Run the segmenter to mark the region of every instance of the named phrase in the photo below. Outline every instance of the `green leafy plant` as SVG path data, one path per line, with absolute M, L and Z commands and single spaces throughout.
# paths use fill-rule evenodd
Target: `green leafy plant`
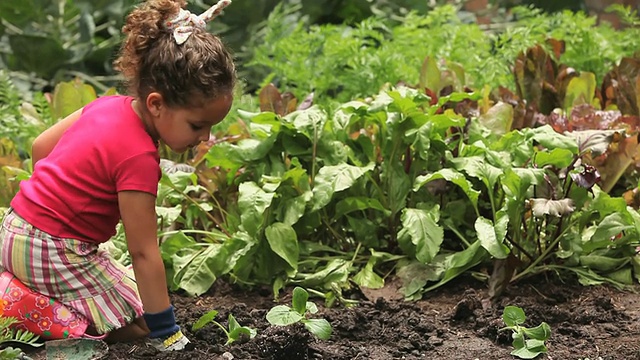
M 0 360 L 32 360 L 30 357 L 26 356 L 22 350 L 19 348 L 7 347 L 0 350 Z
M 0 71 L 0 183 L 6 183 L 6 186 L 0 186 L 0 206 L 7 205 L 17 190 L 17 186 L 20 181 L 29 178 L 32 168 L 31 159 L 31 146 L 34 140 L 38 135 L 61 119 L 85 105 L 97 97 L 95 90 L 92 86 L 84 83 L 78 79 L 71 81 L 58 83 L 49 98 L 42 93 L 34 93 L 30 102 L 20 93 L 5 71 Z
M 516 88 L 510 70 L 516 57 L 528 48 L 544 43 L 549 36 L 565 42 L 566 48 L 563 58 L 569 67 L 594 74 L 600 81 L 606 72 L 624 56 L 632 56 L 640 44 L 640 28 L 633 26 L 618 31 L 605 24 L 596 27 L 597 18 L 581 12 L 546 13 L 534 8 L 519 7 L 512 9 L 518 20 L 497 32 L 485 32 L 475 23 L 464 23 L 458 15 L 454 6 L 438 6 L 425 14 L 410 12 L 391 19 L 383 15 L 371 17 L 351 25 L 333 25 L 311 26 L 303 21 L 295 23 L 283 8 L 277 8 L 270 16 L 264 27 L 256 36 L 261 39 L 252 45 L 253 57 L 246 62 L 249 70 L 261 69 L 265 79 L 262 85 L 275 81 L 283 91 L 293 91 L 299 98 L 311 91 L 315 91 L 318 99 L 324 104 L 328 96 L 341 102 L 374 94 L 387 82 L 394 84 L 400 81 L 416 84 L 420 67 L 426 56 L 440 63 L 458 63 L 468 74 L 468 85 Z M 637 14 L 626 9 L 626 17 L 630 23 L 638 21 Z M 332 75 L 322 77 L 314 76 L 319 73 Z M 475 49 L 471 55 L 468 51 L 469 47 Z
M 332 328 L 330 324 L 326 319 L 308 318 L 309 314 L 314 314 L 318 312 L 317 306 L 312 302 L 308 302 L 308 292 L 304 289 L 300 287 L 296 287 L 293 291 L 292 307 L 285 305 L 278 305 L 274 307 L 267 313 L 266 318 L 270 324 L 278 326 L 287 326 L 296 323 L 300 323 L 304 324 L 305 328 L 320 339 L 325 340 L 329 339 L 332 332 Z
M 31 332 L 25 330 L 17 329 L 11 327 L 19 322 L 17 318 L 11 317 L 7 317 L 0 315 L 0 346 L 4 343 L 18 343 L 31 346 L 36 347 L 43 345 L 42 343 L 38 343 L 39 336 L 36 335 Z
M 514 306 L 505 306 L 502 317 L 504 322 L 507 326 L 500 330 L 511 330 L 513 340 L 512 344 L 514 349 L 510 354 L 523 359 L 533 359 L 542 354 L 547 353 L 548 350 L 544 342 L 551 336 L 551 328 L 545 321 L 533 328 L 528 328 L 522 325 L 525 323 L 526 317 L 524 312 L 521 308 Z
M 253 115 L 245 133 L 209 147 L 197 174 L 176 173 L 162 179 L 159 197 L 169 214 L 177 208 L 177 229 L 169 231 L 161 249 L 168 265 L 172 288 L 182 288 L 193 294 L 203 293 L 218 276 L 229 273 L 233 280 L 244 284 L 271 283 L 275 294 L 288 283 L 336 295 L 354 285 L 371 288 L 384 287 L 384 275 L 395 271 L 404 283 L 401 292 L 409 299 L 416 299 L 485 261 L 494 263 L 490 286 L 494 298 L 510 283 L 543 271 L 569 270 L 577 274 L 583 285 L 610 282 L 620 287 L 633 282 L 638 213 L 626 206 L 624 199 L 610 196 L 598 186 L 598 171 L 582 161 L 586 153 L 606 153 L 614 136 L 576 132 L 558 133 L 549 125 L 512 131 L 513 106 L 504 102 L 492 103 L 478 118 L 467 119 L 452 108 L 473 107 L 484 98 L 482 93 L 454 93 L 436 98 L 407 87 L 388 88 L 368 100 L 349 101 L 330 113 L 316 106 L 279 114 L 268 111 Z
M 104 92 L 109 86 L 104 84 L 104 80 L 115 81 L 114 77 L 104 76 L 112 72 L 111 59 L 120 41 L 120 28 L 124 20 L 124 16 L 135 2 L 131 0 L 72 1 L 68 0 L 30 0 L 21 2 L 3 2 L 0 6 L 0 27 L 5 33 L 1 41 L 0 59 L 15 76 L 19 71 L 29 75 L 20 79 L 37 83 L 41 87 L 43 81 L 46 85 L 50 80 L 59 81 L 74 77 L 81 76 Z
M 256 336 L 257 332 L 255 329 L 240 325 L 231 313 L 228 317 L 228 329 L 218 322 L 214 320 L 218 313 L 218 310 L 211 310 L 199 318 L 192 326 L 192 331 L 198 330 L 210 323 L 215 325 L 223 331 L 227 337 L 227 341 L 224 345 L 228 345 L 238 340 L 243 336 L 246 336 L 252 339 Z

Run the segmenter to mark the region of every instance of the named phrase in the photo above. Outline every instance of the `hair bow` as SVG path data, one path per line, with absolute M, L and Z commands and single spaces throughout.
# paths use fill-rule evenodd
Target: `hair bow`
M 200 15 L 193 14 L 187 10 L 181 8 L 178 15 L 165 23 L 165 27 L 173 32 L 173 35 L 178 45 L 183 44 L 193 32 L 194 29 L 199 28 L 206 29 L 206 23 L 212 20 L 220 14 L 224 8 L 231 4 L 231 0 L 220 0 L 217 4 L 211 7 Z

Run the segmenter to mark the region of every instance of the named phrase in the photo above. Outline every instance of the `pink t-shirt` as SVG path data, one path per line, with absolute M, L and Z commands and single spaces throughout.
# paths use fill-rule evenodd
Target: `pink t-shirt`
M 124 190 L 141 191 L 156 195 L 161 172 L 159 165 L 159 157 L 156 145 L 145 129 L 144 124 L 131 107 L 132 98 L 125 96 L 105 96 L 96 100 L 85 107 L 79 119 L 67 129 L 51 153 L 36 164 L 32 177 L 20 184 L 20 190 L 11 203 L 13 209 L 33 226 L 54 236 L 98 243 L 105 242 L 115 234 L 115 228 L 120 219 L 117 194 Z

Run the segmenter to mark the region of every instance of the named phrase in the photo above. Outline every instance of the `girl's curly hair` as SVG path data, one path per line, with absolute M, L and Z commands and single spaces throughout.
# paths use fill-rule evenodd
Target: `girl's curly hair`
M 180 45 L 177 44 L 171 31 L 165 28 L 164 23 L 177 15 L 182 7 L 186 4 L 185 0 L 148 0 L 132 11 L 127 17 L 122 30 L 125 35 L 118 57 L 114 63 L 116 69 L 123 74 L 129 93 L 134 96 L 142 99 L 152 92 L 160 93 L 169 106 L 184 107 L 206 99 L 211 99 L 233 92 L 236 78 L 235 67 L 231 54 L 219 38 L 203 29 L 195 29 L 186 42 Z

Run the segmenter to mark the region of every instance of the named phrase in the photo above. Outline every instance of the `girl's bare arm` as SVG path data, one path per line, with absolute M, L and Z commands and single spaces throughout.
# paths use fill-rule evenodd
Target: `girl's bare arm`
M 128 246 L 139 291 L 145 312 L 150 313 L 157 313 L 167 309 L 170 305 L 166 280 L 165 270 L 157 240 L 157 227 L 155 207 L 155 197 L 148 193 L 136 191 L 120 191 L 118 195 L 119 206 Z

